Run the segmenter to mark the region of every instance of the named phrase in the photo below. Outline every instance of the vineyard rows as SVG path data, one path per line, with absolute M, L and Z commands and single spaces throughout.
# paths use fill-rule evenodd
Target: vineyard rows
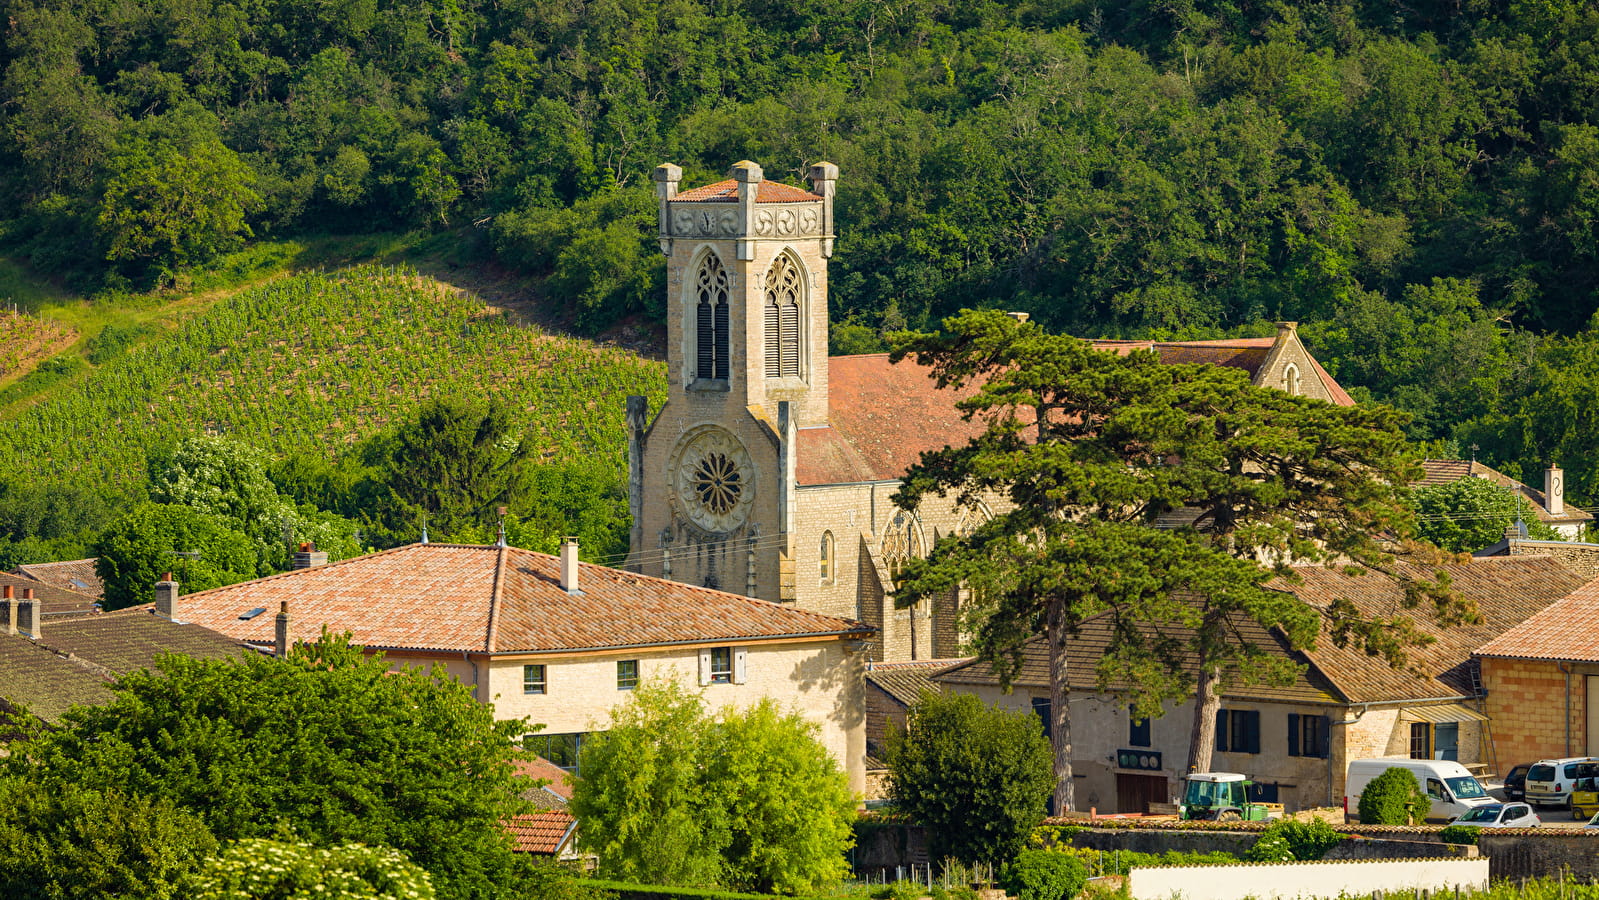
M 410 414 L 424 399 L 434 396 L 497 396 L 522 413 L 537 455 L 599 454 L 623 468 L 625 455 L 624 396 L 642 392 L 658 405 L 665 390 L 663 367 L 625 351 L 549 334 L 513 322 L 469 295 L 429 283 L 403 267 L 363 267 L 330 274 L 305 274 L 241 293 L 95 371 L 76 392 L 63 393 L 27 410 L 0 428 L 0 471 L 29 480 L 85 479 L 111 488 L 141 482 L 149 449 L 204 431 L 227 434 L 279 455 L 323 447 L 330 453 Z

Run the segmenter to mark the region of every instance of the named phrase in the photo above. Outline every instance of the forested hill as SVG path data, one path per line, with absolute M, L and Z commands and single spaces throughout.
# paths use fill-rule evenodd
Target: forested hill
M 831 269 L 839 350 L 869 349 L 883 328 L 926 326 L 963 305 L 1028 309 L 1045 325 L 1084 335 L 1211 335 L 1293 318 L 1343 382 L 1417 413 L 1416 437 L 1457 441 L 1434 452 L 1478 453 L 1514 473 L 1563 461 L 1579 501 L 1599 494 L 1592 383 L 1599 370 L 1599 341 L 1587 327 L 1599 303 L 1599 9 L 1567 0 L 1330 0 L 1319 2 L 1039 0 L 1031 3 L 910 0 L 0 0 L 0 249 L 84 290 L 157 284 L 254 236 L 372 228 L 458 229 L 497 262 L 539 277 L 581 328 L 598 329 L 633 311 L 659 315 L 660 283 L 648 170 L 663 159 L 684 164 L 689 182 L 711 180 L 742 157 L 790 179 L 823 157 L 841 166 L 838 254 Z

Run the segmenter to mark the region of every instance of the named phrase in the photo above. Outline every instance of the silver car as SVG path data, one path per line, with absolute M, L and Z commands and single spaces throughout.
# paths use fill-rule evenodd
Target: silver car
M 1526 803 L 1497 803 L 1478 806 L 1451 821 L 1449 824 L 1468 825 L 1491 828 L 1528 828 L 1541 826 L 1541 820 Z

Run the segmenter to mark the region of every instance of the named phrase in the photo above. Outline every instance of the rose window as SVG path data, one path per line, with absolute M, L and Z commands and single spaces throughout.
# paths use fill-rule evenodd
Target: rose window
M 704 457 L 697 466 L 692 481 L 694 491 L 703 506 L 716 515 L 726 515 L 736 507 L 742 490 L 741 475 L 735 462 L 724 453 L 711 453 Z

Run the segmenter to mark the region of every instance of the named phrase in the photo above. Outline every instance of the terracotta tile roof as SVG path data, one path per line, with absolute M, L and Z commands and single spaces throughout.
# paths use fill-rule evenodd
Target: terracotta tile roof
M 567 844 L 575 830 L 576 820 L 573 815 L 563 810 L 552 810 L 539 813 L 514 816 L 504 824 L 505 829 L 513 838 L 515 851 L 547 855 L 557 855 Z
M 1475 655 L 1482 656 L 1586 662 L 1599 662 L 1599 578 L 1585 584 L 1477 649 Z
M 1406 669 L 1395 669 L 1353 648 L 1338 649 L 1325 634 L 1319 639 L 1317 649 L 1304 653 L 1351 702 L 1375 702 L 1474 695 L 1472 652 L 1520 624 L 1582 585 L 1584 580 L 1549 557 L 1530 556 L 1474 559 L 1468 563 L 1440 566 L 1460 594 L 1475 601 L 1484 623 L 1441 629 L 1423 609 L 1404 611 L 1402 586 L 1392 578 L 1374 573 L 1353 577 L 1325 567 L 1298 567 L 1303 584 L 1288 587 L 1302 600 L 1322 608 L 1339 597 L 1347 598 L 1367 614 L 1402 614 L 1410 616 L 1419 630 L 1437 639 L 1433 644 L 1408 651 L 1411 662 Z M 1413 570 L 1419 575 L 1436 570 L 1430 568 Z
M 14 570 L 15 574 L 64 590 L 87 595 L 97 600 L 103 598 L 103 584 L 95 569 L 96 559 L 91 558 L 79 560 L 31 564 L 19 566 Z
M 1286 686 L 1230 684 L 1223 692 L 1225 698 L 1310 704 L 1336 704 L 1342 702 L 1335 687 L 1314 668 L 1309 668 L 1296 681 Z M 1068 649 L 1068 685 L 1073 691 L 1095 692 L 1099 691 L 1096 668 L 1109 646 L 1111 634 L 1108 619 L 1100 617 L 1084 623 L 1078 636 L 1072 640 Z M 1046 642 L 1036 637 L 1024 649 L 1022 668 L 1013 684 L 1033 688 L 1047 688 L 1050 682 Z M 980 659 L 949 668 L 932 679 L 939 683 L 997 685 L 999 680 L 990 667 Z M 1239 623 L 1239 630 L 1258 647 L 1276 655 L 1289 657 L 1303 663 L 1303 657 L 1288 649 L 1284 640 L 1251 621 Z M 1106 687 L 1113 692 L 1125 692 L 1130 684 L 1114 682 Z M 1167 629 L 1166 633 L 1176 637 L 1185 637 L 1183 629 Z
M 1422 462 L 1424 474 L 1414 485 L 1425 486 L 1452 483 L 1466 477 L 1481 477 L 1522 496 L 1530 502 L 1539 519 L 1547 523 L 1585 523 L 1593 520 L 1592 514 L 1567 504 L 1560 515 L 1551 514 L 1546 506 L 1544 493 L 1478 461 L 1470 460 L 1437 460 L 1429 459 Z
M 580 565 L 579 594 L 569 594 L 559 586 L 559 558 L 518 548 L 435 544 L 415 544 L 313 568 L 293 571 L 181 597 L 179 616 L 253 644 L 268 644 L 274 641 L 274 618 L 280 601 L 288 601 L 296 635 L 315 635 L 322 626 L 351 633 L 356 643 L 374 648 L 486 652 L 530 652 L 595 649 L 717 641 L 758 641 L 810 636 L 870 634 L 871 626 L 755 599 L 584 563 Z M 267 611 L 246 620 L 240 616 L 263 606 Z
M 136 670 L 153 668 L 157 656 L 170 652 L 206 659 L 226 658 L 249 652 L 234 640 L 198 625 L 174 623 L 155 616 L 147 607 L 82 618 L 44 622 L 39 642 L 0 634 L 0 697 L 25 704 L 44 721 L 55 722 L 70 705 L 105 703 L 113 697 L 107 685 L 113 678 Z
M 673 202 L 737 202 L 737 182 L 731 178 L 679 193 L 673 198 Z M 821 197 L 803 189 L 778 182 L 762 180 L 759 184 L 756 197 L 756 203 L 773 203 L 821 201 Z
M 936 693 L 943 689 L 932 677 L 945 670 L 971 661 L 970 658 L 951 659 L 888 663 L 873 663 L 865 674 L 867 683 L 881 690 L 900 704 L 908 707 L 919 699 L 922 693 L 930 691 Z
M 85 594 L 63 589 L 18 574 L 0 573 L 0 590 L 8 586 L 13 588 L 13 594 L 18 599 L 23 597 L 24 590 L 31 589 L 42 604 L 42 614 L 52 619 L 94 615 L 99 613 L 99 598 Z
M 570 773 L 544 758 L 536 756 L 529 760 L 516 761 L 517 774 L 545 782 L 542 786 L 533 788 L 523 794 L 523 798 L 542 809 L 565 809 L 572 796 L 572 785 Z

